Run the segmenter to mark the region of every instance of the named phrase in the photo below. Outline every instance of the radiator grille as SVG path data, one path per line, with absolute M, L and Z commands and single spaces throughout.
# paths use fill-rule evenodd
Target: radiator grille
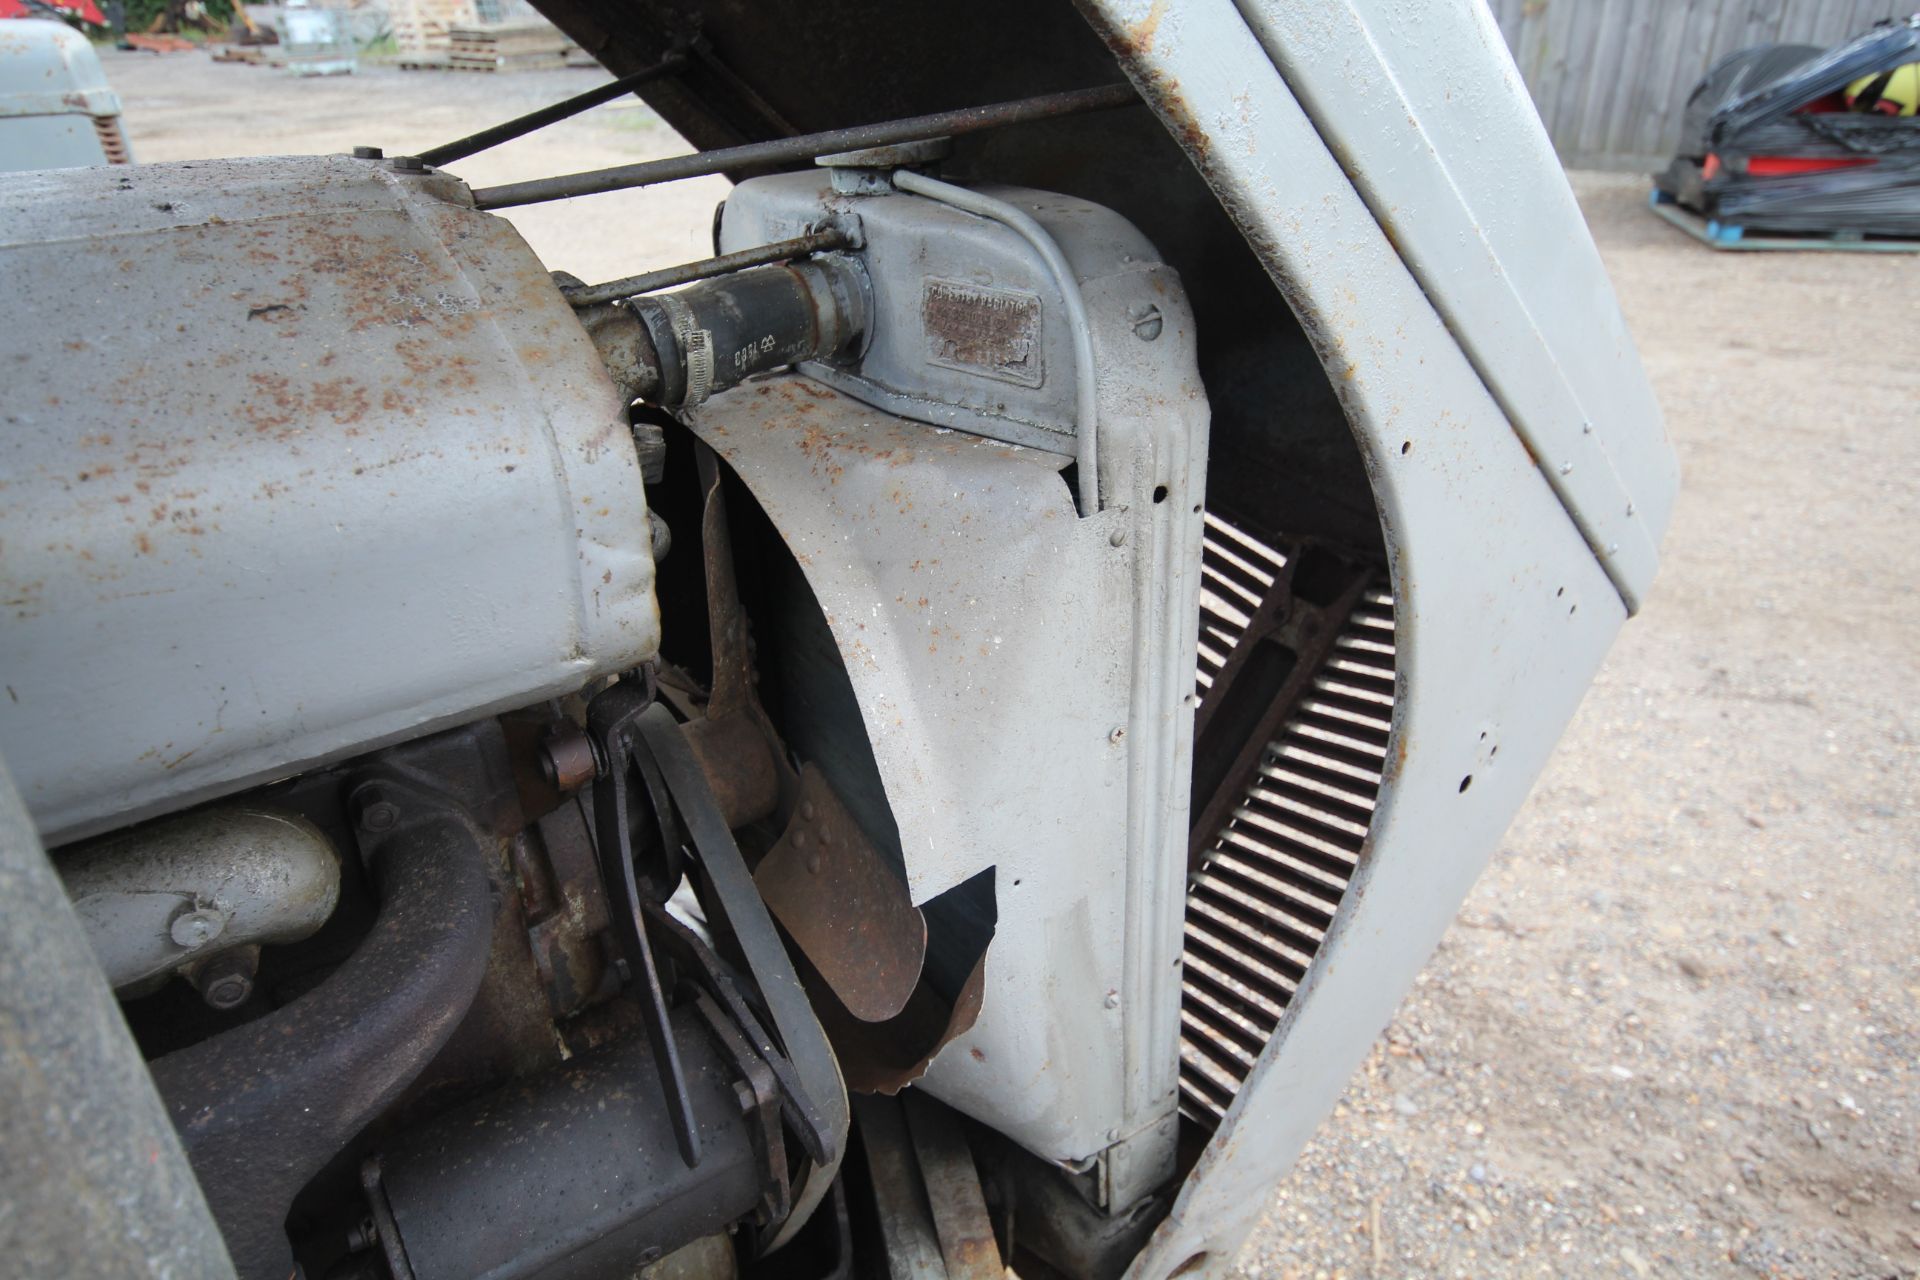
M 130 163 L 130 157 L 118 116 L 93 116 L 91 118 L 108 164 L 121 165 Z
M 1369 825 L 1386 762 L 1395 689 L 1392 599 L 1375 578 L 1359 595 L 1306 689 L 1267 743 L 1256 770 L 1190 878 L 1184 936 L 1181 1060 L 1181 1113 L 1209 1130 L 1217 1126 L 1304 977 L 1353 873 Z M 1288 558 L 1209 514 L 1204 552 L 1198 690 L 1206 696 Z

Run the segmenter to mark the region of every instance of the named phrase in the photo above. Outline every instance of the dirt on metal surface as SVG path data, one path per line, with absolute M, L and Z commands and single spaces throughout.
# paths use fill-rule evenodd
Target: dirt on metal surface
M 1920 913 L 1920 713 L 1915 712 L 1920 440 L 1912 428 L 1920 381 L 1908 338 L 1920 323 L 1920 262 L 1863 256 L 1714 254 L 1647 215 L 1645 179 L 1579 177 L 1576 185 L 1669 419 L 1686 480 L 1659 579 L 1452 933 L 1238 1262 L 1245 1276 L 1906 1277 L 1920 1266 L 1920 990 L 1912 928 Z M 372 70 L 350 77 L 299 79 L 259 68 L 101 51 L 141 160 L 344 149 L 358 142 L 417 150 L 589 86 L 597 72 L 462 76 Z M 598 280 L 705 256 L 718 178 L 511 213 L 547 264 Z M 630 127 L 640 108 L 608 108 L 455 168 L 477 184 L 504 182 L 670 154 L 682 145 L 664 126 Z

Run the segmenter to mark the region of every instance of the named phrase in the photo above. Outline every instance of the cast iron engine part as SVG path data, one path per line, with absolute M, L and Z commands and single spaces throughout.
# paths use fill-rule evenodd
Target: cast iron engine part
M 671 1032 L 702 1141 L 702 1159 L 690 1166 L 677 1151 L 673 1105 L 649 1047 L 634 1036 L 589 1052 L 541 1078 L 495 1092 L 403 1135 L 363 1174 L 383 1250 L 394 1280 L 590 1280 L 629 1271 L 756 1213 L 770 1166 L 762 1145 L 769 1122 L 777 1143 L 775 1087 L 766 1066 L 729 1055 L 697 1007 L 682 1007 L 672 1015 Z M 776 1146 L 782 1195 L 784 1200 L 784 1157 Z
M 446 797 L 415 782 L 384 778 L 363 784 L 355 795 L 364 850 L 377 883 L 381 905 L 378 920 L 350 958 L 311 993 L 264 1017 L 161 1058 L 151 1068 L 242 1280 L 285 1280 L 294 1267 L 283 1224 L 294 1196 L 412 1081 L 444 1045 L 479 990 L 487 965 L 493 915 L 482 832 L 471 816 Z

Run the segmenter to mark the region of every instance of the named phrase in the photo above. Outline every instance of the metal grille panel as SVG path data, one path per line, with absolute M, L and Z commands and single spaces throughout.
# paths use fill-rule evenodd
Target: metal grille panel
M 1182 978 L 1181 1113 L 1209 1130 L 1217 1126 L 1309 969 L 1356 867 L 1385 769 L 1395 692 L 1393 599 L 1377 583 L 1364 590 L 1306 690 L 1287 715 L 1189 882 Z M 1205 540 L 1197 687 L 1204 698 L 1289 559 L 1209 513 Z
M 91 118 L 108 165 L 120 165 L 132 163 L 118 116 L 93 116 Z

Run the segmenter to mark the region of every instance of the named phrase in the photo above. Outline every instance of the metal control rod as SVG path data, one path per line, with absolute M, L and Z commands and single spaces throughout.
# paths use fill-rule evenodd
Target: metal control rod
M 669 54 L 650 66 L 580 94 L 418 154 L 416 158 L 425 164 L 438 167 L 512 140 L 625 95 L 650 82 L 683 69 L 687 60 L 678 52 Z
M 844 232 L 833 228 L 766 245 L 623 278 L 596 285 L 582 285 L 563 288 L 562 293 L 572 307 L 584 308 L 817 253 L 847 247 L 848 239 Z
M 809 161 L 824 155 L 969 133 L 1020 123 L 1133 105 L 1140 101 L 1130 85 L 1117 84 L 1039 96 L 1015 101 L 741 145 L 646 162 L 479 189 L 473 193 L 477 209 L 496 209 L 638 187 L 737 170 Z

